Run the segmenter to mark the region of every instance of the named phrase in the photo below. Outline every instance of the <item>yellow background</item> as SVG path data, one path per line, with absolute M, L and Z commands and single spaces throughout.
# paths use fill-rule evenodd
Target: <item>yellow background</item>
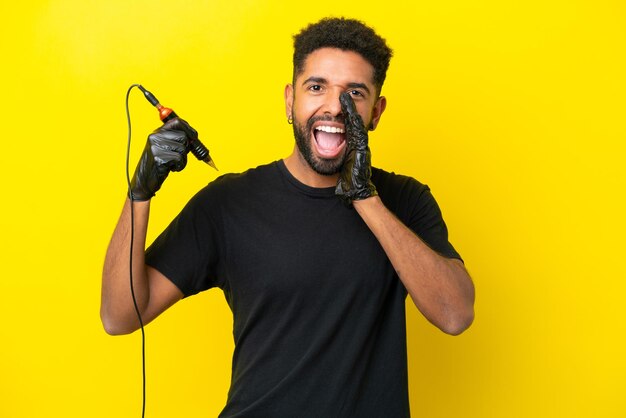
M 1 3 L 1 148 L 2 184 L 0 312 L 0 417 L 139 417 L 141 408 L 140 336 L 107 337 L 98 320 L 100 277 L 105 250 L 124 199 L 126 131 L 124 96 L 131 83 L 141 83 L 193 124 L 208 145 L 222 173 L 236 172 L 286 156 L 292 149 L 291 127 L 285 122 L 282 93 L 291 76 L 291 36 L 305 24 L 327 15 L 348 15 L 368 21 L 396 50 L 384 90 L 389 106 L 371 140 L 374 165 L 414 176 L 430 185 L 442 208 L 454 243 L 463 256 L 477 286 L 476 321 L 470 330 L 455 339 L 438 332 L 410 306 L 408 318 L 411 408 L 415 417 L 626 417 L 625 221 L 626 7 L 622 0 L 436 1 L 330 1 L 302 2 L 256 1 L 148 1 L 42 0 Z M 230 376 L 231 317 L 220 290 L 213 290 L 179 303 L 147 328 L 148 417 L 213 417 L 223 406 Z M 156 236 L 194 192 L 218 174 L 192 159 L 185 171 L 171 176 L 153 203 L 149 240 Z M 134 127 L 133 170 L 147 133 L 159 125 L 155 110 L 134 90 L 130 103 Z

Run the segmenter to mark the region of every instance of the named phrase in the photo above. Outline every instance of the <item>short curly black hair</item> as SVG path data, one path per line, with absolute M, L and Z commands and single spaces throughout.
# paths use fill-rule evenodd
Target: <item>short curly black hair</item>
M 384 39 L 379 36 L 373 29 L 359 20 L 341 17 L 339 18 L 325 18 L 316 23 L 310 24 L 299 33 L 293 36 L 294 40 L 293 69 L 293 82 L 304 69 L 306 59 L 308 55 L 318 49 L 326 47 L 337 48 L 346 51 L 352 51 L 358 53 L 374 67 L 374 84 L 380 94 L 393 52 Z

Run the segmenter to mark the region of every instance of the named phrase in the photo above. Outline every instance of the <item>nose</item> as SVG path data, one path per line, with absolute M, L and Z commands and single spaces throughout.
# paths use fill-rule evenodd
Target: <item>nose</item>
M 323 109 L 323 113 L 335 117 L 340 116 L 342 113 L 341 104 L 339 100 L 339 97 L 342 91 L 343 90 L 337 89 L 333 89 L 328 91 L 324 98 Z

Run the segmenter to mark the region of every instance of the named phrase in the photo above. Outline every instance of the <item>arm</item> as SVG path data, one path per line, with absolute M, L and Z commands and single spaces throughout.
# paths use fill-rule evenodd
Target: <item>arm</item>
M 134 204 L 133 276 L 133 286 L 139 310 L 144 324 L 148 323 L 169 307 L 182 298 L 182 294 L 176 286 L 158 271 L 145 265 L 144 253 L 149 215 L 150 201 L 140 202 L 133 202 L 127 199 L 107 251 L 103 271 L 100 316 L 106 332 L 112 335 L 131 333 L 140 327 L 132 299 L 130 287 L 129 266 L 131 226 L 130 204 Z
M 417 307 L 428 320 L 444 332 L 453 335 L 458 335 L 470 326 L 473 320 L 474 288 L 472 281 L 460 260 L 443 257 L 428 247 L 417 235 L 394 216 L 384 205 L 377 195 L 363 200 L 357 200 L 353 202 L 354 207 L 377 238 Z
M 100 316 L 105 330 L 110 334 L 124 334 L 132 332 L 140 327 L 132 298 L 130 283 L 130 253 L 131 227 L 135 227 L 132 253 L 133 263 L 133 286 L 139 311 L 144 324 L 148 323 L 183 296 L 180 290 L 161 273 L 145 264 L 145 246 L 149 214 L 150 200 L 160 188 L 170 171 L 179 171 L 185 168 L 190 139 L 193 135 L 192 129 L 181 119 L 173 119 L 150 135 L 132 179 L 130 191 L 107 251 L 103 272 Z M 131 223 L 131 204 L 134 210 L 134 222 Z
M 410 229 L 399 220 L 384 206 L 371 179 L 371 161 L 367 131 L 349 95 L 342 93 L 340 97 L 349 149 L 336 189 L 336 194 L 345 202 L 352 205 L 377 238 L 415 304 L 427 319 L 444 332 L 455 335 L 459 334 L 469 327 L 473 320 L 474 286 L 461 261 L 444 257 L 432 250 Z

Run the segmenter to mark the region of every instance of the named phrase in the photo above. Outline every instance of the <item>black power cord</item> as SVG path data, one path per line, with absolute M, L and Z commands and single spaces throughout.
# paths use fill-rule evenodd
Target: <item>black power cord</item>
M 142 371 L 142 418 L 145 418 L 146 394 L 146 372 L 145 349 L 145 333 L 144 326 L 140 311 L 137 302 L 134 289 L 133 280 L 133 258 L 134 236 L 134 198 L 131 189 L 131 181 L 129 167 L 131 139 L 131 122 L 129 108 L 129 96 L 132 89 L 136 87 L 139 88 L 140 84 L 132 84 L 127 92 L 125 101 L 128 129 L 128 134 L 126 158 L 126 176 L 128 188 L 128 195 L 130 198 L 130 210 L 131 218 L 129 262 L 130 289 L 135 310 L 140 325 L 141 333 Z
M 127 91 L 125 104 L 128 126 L 128 136 L 126 158 L 126 176 L 128 188 L 128 195 L 130 199 L 130 206 L 131 224 L 129 264 L 130 272 L 130 289 L 135 310 L 140 326 L 142 339 L 142 418 L 145 416 L 146 394 L 145 337 L 144 325 L 136 299 L 133 282 L 133 257 L 134 235 L 134 197 L 132 193 L 131 181 L 129 167 L 131 139 L 131 122 L 129 108 L 129 96 L 133 88 L 137 88 L 141 90 L 148 101 L 159 110 L 160 118 L 164 123 L 178 116 L 172 109 L 162 106 L 153 94 L 145 89 L 141 84 L 132 84 Z M 199 139 L 196 131 L 195 134 L 191 139 L 189 144 L 191 153 L 199 160 L 203 161 L 212 167 L 217 170 L 217 168 L 209 153 L 209 151 Z

